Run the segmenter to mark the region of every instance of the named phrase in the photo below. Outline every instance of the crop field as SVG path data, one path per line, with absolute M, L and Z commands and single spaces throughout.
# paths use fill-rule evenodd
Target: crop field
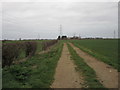
M 117 69 L 118 69 L 118 40 L 75 40 L 71 42 L 75 44 L 73 45 L 75 45 L 80 48 L 84 51 L 97 58 L 110 65 Z
M 3 67 L 2 76 L 2 83 L 3 88 L 100 88 L 104 89 L 109 88 L 116 88 L 118 85 L 117 80 L 118 82 L 117 72 L 118 74 L 118 40 L 35 40 L 31 40 L 25 41 L 27 40 L 23 40 L 19 41 L 6 41 L 2 43 L 2 69 Z

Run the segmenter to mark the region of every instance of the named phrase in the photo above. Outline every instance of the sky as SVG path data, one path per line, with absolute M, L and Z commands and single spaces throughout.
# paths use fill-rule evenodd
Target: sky
M 27 39 L 34 39 L 38 38 L 43 39 L 56 39 L 60 33 L 60 23 L 62 26 L 62 35 L 73 36 L 73 35 L 77 36 L 86 37 L 100 37 L 113 38 L 114 36 L 114 30 L 115 32 L 115 37 L 118 37 L 118 3 L 116 2 L 77 2 L 69 1 L 71 2 L 65 1 L 61 1 L 63 2 L 58 1 L 60 2 L 3 2 L 2 5 L 2 39 L 20 39 L 18 38 Z

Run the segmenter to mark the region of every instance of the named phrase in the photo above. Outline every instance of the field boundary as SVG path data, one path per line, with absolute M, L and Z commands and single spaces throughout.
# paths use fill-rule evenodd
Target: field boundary
M 56 46 L 57 43 L 49 47 L 45 50 L 43 50 L 37 53 L 38 54 L 42 54 L 50 52 L 51 49 L 55 47 L 53 46 Z M 59 42 L 58 41 L 58 43 L 59 43 Z
M 57 43 L 59 44 L 55 44 L 57 45 L 51 49 L 49 53 L 41 54 L 42 55 L 37 54 L 34 56 L 30 58 L 24 62 L 19 64 L 13 65 L 12 65 L 9 67 L 5 67 L 3 70 L 3 88 L 50 88 L 50 86 L 52 83 L 54 79 L 55 67 L 56 69 L 57 63 L 58 61 L 60 56 L 61 56 L 62 47 L 63 47 L 62 43 Z

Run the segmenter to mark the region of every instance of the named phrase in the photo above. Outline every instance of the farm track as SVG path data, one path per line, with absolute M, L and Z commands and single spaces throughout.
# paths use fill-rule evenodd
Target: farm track
M 86 53 L 81 50 L 73 45 L 71 42 L 70 44 L 72 47 L 81 58 L 83 58 L 86 63 L 92 68 L 94 69 L 92 70 L 95 70 L 97 76 L 99 81 L 107 88 L 118 88 L 118 74 L 117 70 L 110 66 L 100 61 Z
M 83 80 L 83 78 L 80 74 L 80 73 L 75 70 L 75 66 L 76 67 L 73 62 L 70 58 L 70 53 L 69 52 L 66 44 L 65 43 L 63 49 L 62 54 L 58 62 L 58 64 L 56 69 L 55 78 L 54 76 L 55 79 L 51 87 L 54 88 L 82 88 Z

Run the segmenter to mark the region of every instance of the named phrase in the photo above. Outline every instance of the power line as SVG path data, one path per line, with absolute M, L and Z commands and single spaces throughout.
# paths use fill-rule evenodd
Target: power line
M 38 32 L 38 39 L 40 39 L 40 34 Z
M 79 33 L 79 38 L 81 38 L 81 35 Z
M 73 36 L 74 38 L 76 35 L 76 33 L 74 33 Z
M 60 36 L 62 36 L 62 25 L 60 23 Z

